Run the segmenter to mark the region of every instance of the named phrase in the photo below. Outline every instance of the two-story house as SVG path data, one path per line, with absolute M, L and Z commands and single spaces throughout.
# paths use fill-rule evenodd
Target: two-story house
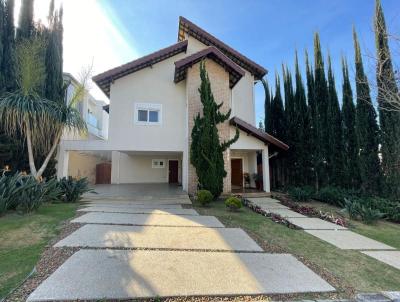
M 109 110 L 109 127 L 108 140 L 65 141 L 60 145 L 59 176 L 67 175 L 69 151 L 106 151 L 111 153 L 111 183 L 117 184 L 130 183 L 180 183 L 185 191 L 192 193 L 197 189 L 196 172 L 190 161 L 191 132 L 195 117 L 202 109 L 198 89 L 200 85 L 199 66 L 201 60 L 205 62 L 215 100 L 219 103 L 223 102 L 222 111 L 232 110 L 231 119 L 219 127 L 220 140 L 226 140 L 234 136 L 236 127 L 240 130 L 240 137 L 224 154 L 225 168 L 227 175 L 224 181 L 224 192 L 229 193 L 234 189 L 239 190 L 245 186 L 245 175 L 250 175 L 250 186 L 254 186 L 254 174 L 262 174 L 264 192 L 269 192 L 269 155 L 289 148 L 284 143 L 256 128 L 255 103 L 254 87 L 256 82 L 262 79 L 268 71 L 264 68 L 183 17 L 180 17 L 177 43 L 148 55 L 95 76 L 93 80 L 110 99 Z M 261 154 L 258 165 L 263 168 L 257 170 L 257 154 Z

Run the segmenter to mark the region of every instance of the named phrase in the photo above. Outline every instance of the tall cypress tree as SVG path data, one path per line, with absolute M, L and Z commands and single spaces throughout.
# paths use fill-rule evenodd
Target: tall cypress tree
M 5 5 L 3 1 L 4 0 L 0 0 L 0 95 L 4 92 L 5 88 L 4 86 L 5 86 L 4 82 L 5 82 L 4 78 L 4 74 L 2 68 L 3 57 L 3 53 L 4 45 L 3 47 L 5 33 L 4 28 L 4 24 Z
M 34 1 L 32 0 L 22 0 L 22 2 L 19 17 L 19 22 L 17 30 L 17 38 L 18 40 L 23 39 L 27 39 L 31 37 L 33 35 L 34 31 L 33 13 L 34 7 Z
M 388 36 L 383 12 L 380 0 L 376 0 L 374 27 L 375 31 L 376 48 L 377 56 L 377 71 L 376 75 L 377 79 L 378 96 L 377 97 L 378 103 L 381 133 L 381 143 L 382 165 L 383 171 L 385 178 L 386 192 L 395 197 L 400 197 L 400 111 L 393 108 L 392 102 L 399 99 L 399 90 L 395 78 L 388 41 Z
M 270 133 L 271 133 L 271 125 L 272 121 L 271 112 L 271 95 L 268 83 L 268 81 L 264 79 L 261 80 L 261 81 L 263 85 L 265 94 L 264 109 L 264 124 L 265 132 Z
M 344 158 L 343 149 L 342 122 L 340 108 L 336 88 L 334 75 L 333 73 L 330 55 L 328 55 L 328 111 L 327 115 L 328 125 L 328 134 L 327 138 L 328 142 L 328 151 L 327 155 L 328 163 L 329 183 L 335 185 L 339 186 L 343 184 L 343 156 Z
M 370 90 L 367 78 L 365 74 L 362 60 L 360 47 L 355 29 L 353 29 L 353 34 L 355 53 L 356 85 L 357 98 L 356 113 L 356 125 L 357 140 L 359 151 L 359 163 L 361 182 L 361 187 L 364 192 L 377 193 L 380 191 L 380 179 L 381 175 L 380 164 L 378 155 L 379 135 L 379 130 L 376 119 L 377 117 L 370 95 Z
M 14 59 L 15 43 L 15 38 L 14 15 L 14 0 L 6 0 L 4 8 L 4 23 L 3 31 L 4 29 L 3 40 L 3 60 L 1 64 L 1 69 L 3 76 L 5 91 L 13 91 L 16 85 L 15 76 L 15 63 Z
M 318 180 L 318 186 L 321 185 L 327 184 L 327 167 L 329 147 L 328 134 L 328 100 L 329 96 L 327 83 L 325 75 L 324 64 L 320 41 L 319 34 L 315 32 L 314 41 L 314 88 L 316 107 L 317 138 L 316 142 L 316 160 Z
M 358 160 L 358 155 L 357 138 L 355 126 L 356 118 L 356 111 L 353 99 L 352 87 L 350 83 L 348 67 L 346 59 L 342 57 L 342 70 L 343 78 L 342 91 L 343 95 L 342 99 L 343 135 L 343 148 L 345 156 L 344 157 L 344 166 L 343 164 L 344 178 L 343 185 L 348 188 L 357 188 L 359 184 L 360 180 Z
M 205 62 L 200 62 L 200 72 L 201 84 L 199 90 L 201 102 L 203 106 L 203 113 L 201 117 L 199 113 L 194 120 L 194 124 L 191 135 L 192 141 L 190 149 L 190 156 L 191 164 L 195 167 L 198 178 L 199 188 L 208 190 L 212 193 L 214 197 L 218 197 L 223 191 L 223 180 L 227 173 L 224 168 L 224 163 L 223 152 L 238 139 L 239 135 L 238 129 L 234 138 L 228 141 L 220 142 L 217 125 L 223 123 L 229 119 L 231 113 L 230 109 L 225 115 L 219 111 L 223 103 L 217 104 L 214 98 L 211 88 L 211 84 L 205 66 Z
M 272 124 L 271 126 L 272 130 L 272 135 L 283 141 L 286 141 L 286 122 L 283 104 L 281 93 L 280 82 L 280 77 L 276 72 L 275 77 L 275 95 L 271 104 L 271 108 Z

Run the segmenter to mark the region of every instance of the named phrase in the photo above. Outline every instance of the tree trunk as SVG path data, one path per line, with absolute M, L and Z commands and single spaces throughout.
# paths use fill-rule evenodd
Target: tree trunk
M 32 147 L 31 134 L 30 124 L 28 123 L 26 123 L 26 137 L 27 143 L 28 155 L 30 170 L 31 174 L 36 178 L 37 178 L 37 171 L 35 165 Z
M 62 130 L 59 134 L 57 134 L 55 138 L 52 146 L 49 152 L 42 165 L 37 173 L 36 177 L 37 179 L 41 177 L 41 176 L 45 170 L 51 158 L 57 147 L 62 134 Z

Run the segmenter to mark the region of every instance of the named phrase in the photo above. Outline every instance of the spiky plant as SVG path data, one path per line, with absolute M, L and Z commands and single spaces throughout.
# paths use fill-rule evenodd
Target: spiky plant
M 76 103 L 80 101 L 85 91 L 85 85 L 87 78 L 79 85 L 74 94 L 71 101 L 67 105 L 62 99 L 55 103 L 55 100 L 49 100 L 38 94 L 42 89 L 45 77 L 44 61 L 42 56 L 44 43 L 39 37 L 34 39 L 24 40 L 18 44 L 16 54 L 17 72 L 17 90 L 6 94 L 0 98 L 0 118 L 3 122 L 6 131 L 9 135 L 14 136 L 21 134 L 26 142 L 29 162 L 30 172 L 35 178 L 39 179 L 45 170 L 59 143 L 64 130 L 75 132 L 85 133 L 87 129 L 85 122 L 76 108 Z M 46 156 L 42 163 L 35 162 L 34 155 L 39 153 L 46 154 Z M 52 140 L 49 140 L 49 133 L 55 133 Z M 39 164 L 39 169 L 36 168 L 36 164 Z

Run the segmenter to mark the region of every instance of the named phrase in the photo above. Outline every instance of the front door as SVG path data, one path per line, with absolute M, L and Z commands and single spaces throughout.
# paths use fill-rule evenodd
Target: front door
M 231 159 L 231 181 L 232 189 L 239 189 L 243 187 L 243 174 L 242 163 L 242 159 Z
M 178 183 L 178 161 L 176 160 L 170 160 L 169 163 L 169 183 Z

